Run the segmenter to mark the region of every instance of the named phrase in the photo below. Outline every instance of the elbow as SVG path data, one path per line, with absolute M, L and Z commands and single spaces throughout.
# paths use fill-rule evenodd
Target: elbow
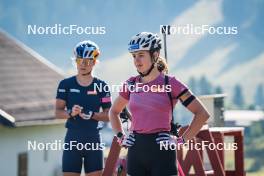
M 210 118 L 210 115 L 208 111 L 204 109 L 202 113 L 201 112 L 201 116 L 205 119 L 203 120 L 206 121 Z
M 108 115 L 104 122 L 109 122 L 110 120 Z
M 111 107 L 109 111 L 109 120 L 112 121 L 115 117 L 119 115 L 119 112 L 116 111 Z
M 56 109 L 54 113 L 54 115 L 56 119 L 60 119 L 58 110 Z
M 198 110 L 196 114 L 195 112 L 195 116 L 199 118 L 202 123 L 206 123 L 210 117 L 210 115 L 208 111 L 206 109 L 202 108 L 200 110 L 199 108 L 199 112 Z
M 111 107 L 108 113 L 109 122 L 110 121 L 112 121 L 113 115 L 113 109 Z
M 106 117 L 104 121 L 105 122 L 109 122 L 110 120 L 110 111 L 108 110 L 104 113 L 106 113 Z
M 54 112 L 55 119 L 56 118 L 58 118 L 56 109 Z

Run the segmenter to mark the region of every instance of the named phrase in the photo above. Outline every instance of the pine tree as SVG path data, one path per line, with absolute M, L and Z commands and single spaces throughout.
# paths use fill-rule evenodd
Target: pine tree
M 217 94 L 222 94 L 223 92 L 223 90 L 221 86 L 216 86 L 214 93 Z
M 237 85 L 235 85 L 234 89 L 233 102 L 237 107 L 242 108 L 244 105 L 244 100 L 242 88 L 238 83 Z
M 197 85 L 198 87 L 196 79 L 193 77 L 191 77 L 188 82 L 188 85 L 191 91 L 195 94 L 199 94 L 198 90 L 197 92 L 198 88 Z
M 260 107 L 263 108 L 264 108 L 264 92 L 263 85 L 261 84 L 259 84 L 256 89 L 255 95 L 254 97 L 254 101 L 255 105 Z
M 200 95 L 204 95 L 211 94 L 212 93 L 211 88 L 212 90 L 212 87 L 210 83 L 205 76 L 202 76 L 200 80 L 199 81 L 199 93 Z

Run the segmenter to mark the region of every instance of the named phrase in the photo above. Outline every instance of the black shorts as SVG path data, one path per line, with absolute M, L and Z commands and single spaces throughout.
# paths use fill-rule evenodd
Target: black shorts
M 177 175 L 176 156 L 176 152 L 177 151 L 168 149 L 169 150 L 161 149 L 160 150 L 160 145 L 156 143 L 156 141 L 157 133 L 155 134 L 135 134 L 135 143 L 133 146 L 128 149 L 127 162 L 127 173 L 132 176 L 170 176 Z
M 85 173 L 88 173 L 101 170 L 103 169 L 103 150 L 101 141 L 100 136 L 99 134 L 95 135 L 88 135 L 84 133 L 86 132 L 75 130 L 68 130 L 65 139 L 65 143 L 71 144 L 69 143 L 74 142 L 73 145 L 74 144 L 70 149 L 68 145 L 68 149 L 63 151 L 62 164 L 62 171 L 64 172 L 68 172 L 81 173 L 82 167 L 83 165 L 84 167 Z M 80 149 L 80 147 L 85 146 L 86 144 L 86 148 Z M 75 146 L 73 146 L 78 143 L 79 147 Z

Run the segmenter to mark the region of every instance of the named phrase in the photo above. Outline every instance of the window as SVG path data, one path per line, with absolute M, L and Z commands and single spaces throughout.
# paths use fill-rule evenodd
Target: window
M 28 174 L 28 154 L 25 152 L 18 154 L 18 176 L 27 176 Z

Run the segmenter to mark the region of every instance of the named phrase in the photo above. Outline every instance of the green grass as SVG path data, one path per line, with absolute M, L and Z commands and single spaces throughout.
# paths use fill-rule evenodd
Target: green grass
M 249 176 L 263 176 L 264 174 L 264 167 L 262 167 L 261 170 L 260 170 L 256 172 L 247 172 L 246 175 Z
M 251 158 L 245 158 L 245 168 L 247 172 L 253 165 L 255 161 L 255 159 Z

